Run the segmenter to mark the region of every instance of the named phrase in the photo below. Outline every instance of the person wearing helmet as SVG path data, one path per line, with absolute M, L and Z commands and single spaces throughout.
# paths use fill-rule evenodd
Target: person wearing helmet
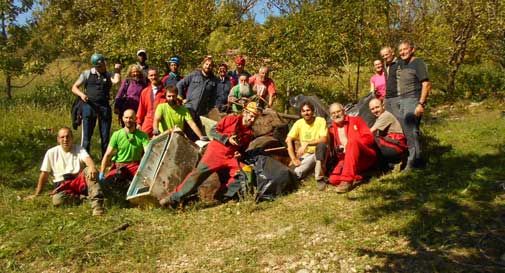
M 214 172 L 223 171 L 229 174 L 229 178 L 225 185 L 227 190 L 223 197 L 232 198 L 238 193 L 241 184 L 236 180 L 242 164 L 238 161 L 254 137 L 252 127 L 257 117 L 262 113 L 256 102 L 251 102 L 244 107 L 243 112 L 239 115 L 228 115 L 224 117 L 212 128 L 210 133 L 213 138 L 208 145 L 206 150 L 202 158 L 196 167 L 173 192 L 160 199 L 160 204 L 163 206 L 169 205 L 174 207 L 186 198 L 194 194 L 202 183 Z
M 112 111 L 109 104 L 110 92 L 112 85 L 120 82 L 121 78 L 120 73 L 122 65 L 118 63 L 114 65 L 114 74 L 107 71 L 105 58 L 102 54 L 96 53 L 91 56 L 92 68 L 84 71 L 73 85 L 71 91 L 83 101 L 82 110 L 82 129 L 81 146 L 90 154 L 91 138 L 98 119 L 101 141 L 101 146 L 102 156 L 105 152 L 109 141 L 112 119 Z M 83 86 L 83 90 L 79 89 Z
M 246 74 L 248 78 L 252 75 L 244 69 L 245 67 L 246 62 L 243 56 L 241 55 L 237 55 L 234 61 L 236 66 L 236 68 L 234 71 L 230 71 L 229 70 L 228 75 L 231 79 L 232 87 L 239 83 L 239 78 L 241 74 Z
M 165 88 L 166 87 L 171 85 L 175 87 L 177 83 L 183 78 L 179 73 L 180 62 L 180 58 L 177 56 L 172 56 L 168 61 L 168 73 L 162 78 L 162 82 Z

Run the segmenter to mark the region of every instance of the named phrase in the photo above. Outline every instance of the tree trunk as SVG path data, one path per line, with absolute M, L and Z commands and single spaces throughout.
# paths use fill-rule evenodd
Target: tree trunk
M 9 73 L 5 73 L 5 86 L 6 94 L 8 99 L 12 99 L 12 77 Z
M 472 36 L 473 32 L 473 22 L 469 22 L 460 32 L 458 36 L 454 39 L 455 47 L 449 61 L 450 69 L 448 75 L 448 79 L 446 89 L 449 96 L 455 96 L 454 92 L 455 90 L 455 82 L 457 73 L 460 67 L 464 60 L 466 53 L 467 46 L 468 42 Z

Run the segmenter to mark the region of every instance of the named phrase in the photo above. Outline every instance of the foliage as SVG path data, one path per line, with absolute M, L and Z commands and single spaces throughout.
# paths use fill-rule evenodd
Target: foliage
M 38 24 L 45 29 L 57 29 L 51 41 L 60 46 L 65 54 L 72 56 L 78 53 L 82 60 L 87 60 L 94 51 L 100 52 L 106 55 L 110 61 L 131 62 L 135 61 L 135 52 L 142 47 L 147 50 L 151 64 L 158 66 L 163 66 L 165 61 L 172 55 L 178 55 L 182 57 L 183 65 L 191 69 L 201 61 L 202 56 L 206 55 L 211 35 L 215 30 L 222 31 L 222 26 L 231 26 L 241 21 L 233 19 L 239 10 L 229 7 L 234 3 L 216 6 L 216 1 L 153 1 L 147 2 L 115 1 L 111 0 L 98 2 L 85 0 L 86 1 L 43 1 L 43 7 L 37 15 Z
M 468 99 L 481 100 L 485 98 L 492 97 L 503 98 L 505 94 L 505 80 L 503 76 L 505 71 L 502 68 L 487 64 L 489 65 L 471 66 L 463 66 L 458 76 L 458 80 L 459 84 L 457 90 L 458 90 L 457 97 L 463 97 Z
M 269 8 L 277 10 L 280 15 L 268 17 L 264 24 L 259 24 L 252 20 L 251 8 L 259 2 L 255 0 L 205 1 L 168 1 L 134 2 L 122 0 L 106 0 L 97 5 L 95 1 L 58 1 L 44 0 L 33 18 L 36 23 L 33 36 L 51 46 L 40 52 L 52 52 L 56 47 L 61 54 L 87 61 L 91 53 L 98 51 L 108 56 L 110 62 L 121 62 L 125 65 L 135 61 L 135 52 L 140 48 L 146 48 L 149 54 L 149 62 L 155 66 L 165 66 L 164 60 L 175 53 L 183 58 L 182 69 L 187 73 L 197 67 L 203 56 L 209 54 L 215 56 L 218 62 L 231 60 L 236 52 L 247 56 L 249 71 L 254 71 L 260 66 L 265 64 L 273 67 L 281 95 L 296 90 L 307 93 L 306 78 L 315 83 L 314 89 L 324 89 L 327 84 L 314 82 L 318 77 L 333 77 L 335 85 L 329 88 L 340 94 L 325 98 L 346 97 L 355 99 L 355 94 L 368 90 L 368 79 L 371 75 L 372 60 L 379 58 L 378 53 L 382 46 L 389 45 L 395 48 L 399 41 L 409 39 L 415 42 L 418 56 L 425 59 L 430 67 L 430 77 L 435 89 L 444 90 L 448 97 L 464 92 L 456 89 L 461 85 L 458 74 L 461 66 L 467 64 L 481 65 L 493 60 L 503 65 L 503 33 L 505 6 L 503 0 L 487 1 L 459 1 L 433 0 L 411 1 L 325 1 L 275 0 L 263 1 Z M 486 46 L 491 49 L 483 51 Z

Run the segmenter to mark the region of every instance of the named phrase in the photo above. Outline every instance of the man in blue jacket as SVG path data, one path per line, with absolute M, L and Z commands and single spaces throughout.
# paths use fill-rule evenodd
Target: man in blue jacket
M 183 102 L 190 112 L 194 121 L 203 132 L 203 127 L 200 118 L 201 115 L 206 115 L 214 105 L 216 98 L 216 89 L 218 80 L 213 73 L 214 62 L 211 56 L 206 56 L 202 63 L 202 68 L 194 71 L 177 83 L 178 96 Z M 188 137 L 193 140 L 197 140 L 196 135 L 191 135 L 191 132 L 187 132 L 189 133 Z

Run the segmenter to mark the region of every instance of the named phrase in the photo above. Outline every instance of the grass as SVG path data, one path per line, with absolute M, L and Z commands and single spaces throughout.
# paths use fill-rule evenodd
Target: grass
M 467 104 L 459 102 L 452 111 L 448 108 L 431 109 L 435 114 L 425 120 L 426 149 L 430 155 L 427 169 L 404 174 L 390 174 L 377 178 L 347 194 L 338 194 L 331 188 L 319 193 L 313 180 L 306 181 L 297 192 L 273 201 L 257 204 L 250 201 L 213 206 L 196 204 L 177 211 L 154 209 L 122 208 L 117 204 L 109 204 L 106 216 L 92 219 L 89 204 L 56 209 L 51 206 L 49 195 L 30 201 L 22 201 L 23 197 L 33 192 L 40 162 L 46 149 L 55 145 L 55 129 L 69 123 L 68 107 L 57 107 L 60 103 L 67 105 L 68 88 L 56 88 L 41 94 L 40 99 L 30 99 L 30 93 L 20 94 L 12 102 L 0 101 L 0 155 L 2 159 L 0 180 L 0 266 L 3 272 L 296 272 L 302 268 L 313 272 L 505 272 L 505 261 L 499 259 L 505 252 L 505 169 L 505 119 L 500 115 L 504 104 L 488 103 L 478 108 L 465 108 Z M 128 228 L 116 230 L 126 223 Z

